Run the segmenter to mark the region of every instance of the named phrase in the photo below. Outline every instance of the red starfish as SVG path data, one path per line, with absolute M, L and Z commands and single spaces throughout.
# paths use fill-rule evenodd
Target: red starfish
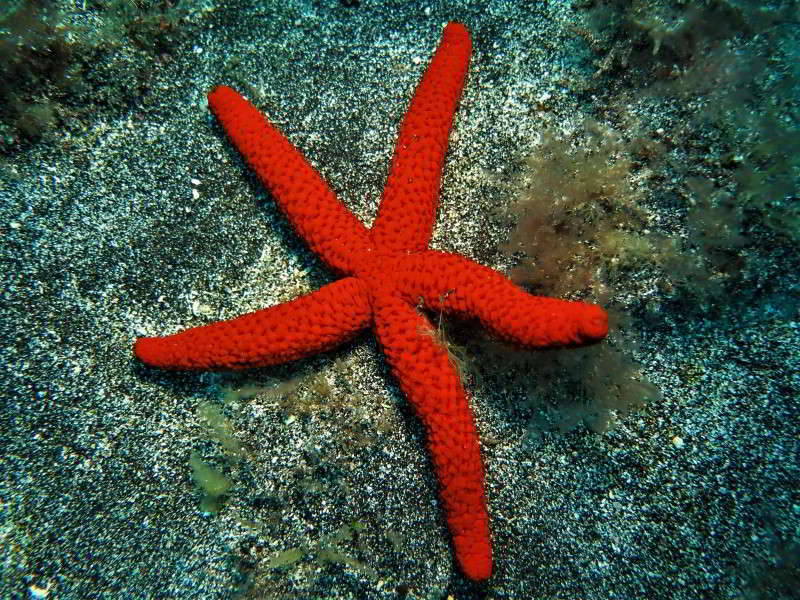
M 483 325 L 502 338 L 532 348 L 581 345 L 598 341 L 607 334 L 607 313 L 597 306 L 530 295 L 499 273 L 459 255 L 428 249 L 436 212 L 442 168 L 454 114 L 465 81 L 471 49 L 470 34 L 462 24 L 450 23 L 444 29 L 442 40 L 415 93 L 401 127 L 378 215 L 372 228 L 368 230 L 343 204 L 303 156 L 257 109 L 231 88 L 219 86 L 209 94 L 209 104 L 233 143 L 270 192 L 295 229 L 326 264 L 345 277 L 306 296 L 230 320 L 193 328 L 170 336 L 138 339 L 133 349 L 137 357 L 150 366 L 173 369 L 239 369 L 267 366 L 307 357 L 343 343 L 371 325 L 400 387 L 423 422 L 457 561 L 468 578 L 482 581 L 492 574 L 492 555 L 479 440 L 465 391 L 445 347 L 437 342 L 432 324 L 417 308 L 420 303 L 430 310 L 478 318 Z

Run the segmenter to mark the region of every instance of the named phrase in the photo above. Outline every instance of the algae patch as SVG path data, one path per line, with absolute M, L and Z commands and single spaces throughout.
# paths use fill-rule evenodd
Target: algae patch
M 222 497 L 229 491 L 234 483 L 222 473 L 213 467 L 204 462 L 197 453 L 192 453 L 189 461 L 189 465 L 192 469 L 192 479 L 204 494 L 200 507 L 205 512 L 215 513 L 220 510 Z

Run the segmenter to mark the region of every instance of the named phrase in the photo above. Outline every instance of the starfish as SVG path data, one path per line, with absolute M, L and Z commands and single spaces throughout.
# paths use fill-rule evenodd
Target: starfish
M 466 78 L 472 43 L 466 26 L 453 22 L 444 27 L 441 42 L 424 74 L 401 125 L 377 217 L 369 230 L 341 203 L 326 182 L 291 143 L 254 106 L 228 86 L 215 87 L 208 96 L 209 104 L 231 141 L 265 185 L 298 234 L 323 261 L 342 278 L 300 298 L 235 318 L 161 337 L 139 338 L 133 352 L 142 362 L 153 367 L 188 370 L 241 369 L 268 366 L 304 358 L 340 345 L 370 326 L 374 331 L 393 375 L 423 423 L 456 558 L 463 573 L 475 582 L 487 579 L 492 573 L 492 549 L 479 439 L 465 390 L 446 348 L 436 339 L 436 329 L 420 308 L 474 318 L 500 338 L 528 348 L 579 346 L 605 338 L 609 327 L 606 311 L 594 305 L 531 295 L 500 273 L 457 254 L 428 249 L 436 214 L 442 169 L 453 119 Z

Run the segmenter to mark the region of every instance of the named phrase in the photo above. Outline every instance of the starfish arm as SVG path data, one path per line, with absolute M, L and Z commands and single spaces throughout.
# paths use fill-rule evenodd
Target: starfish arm
M 170 336 L 139 338 L 134 344 L 134 353 L 143 363 L 154 367 L 187 370 L 225 369 L 240 369 L 268 366 L 303 358 L 334 347 L 352 338 L 371 323 L 371 311 L 366 290 L 360 279 L 346 278 L 327 285 L 319 290 L 291 301 L 228 320 L 189 329 Z
M 220 122 L 231 141 L 273 196 L 297 233 L 304 238 L 312 250 L 331 267 L 346 274 L 353 274 L 357 256 L 364 256 L 370 235 L 362 223 L 342 204 L 322 177 L 276 127 L 249 102 L 234 90 L 225 86 L 218 86 L 208 94 L 209 106 Z
M 584 345 L 599 341 L 608 334 L 608 315 L 603 309 L 595 305 L 577 301 L 569 301 L 532 295 L 514 284 L 502 274 L 459 255 L 431 250 L 404 257 L 398 269 L 403 279 L 397 285 L 410 301 L 416 302 L 421 298 L 428 308 L 478 318 L 483 325 L 502 338 L 529 347 L 535 348 Z
M 467 398 L 457 372 L 450 363 L 447 350 L 435 340 L 435 330 L 427 319 L 398 297 L 385 297 L 375 301 L 375 331 L 399 386 L 423 422 L 435 472 L 439 483 L 441 500 L 453 542 L 454 552 L 462 570 L 469 579 L 483 580 L 491 576 L 492 558 L 488 516 L 484 487 L 484 473 L 477 432 Z
M 386 184 L 376 220 L 371 231 L 373 244 L 387 251 L 419 251 L 427 248 L 435 218 L 442 170 L 455 111 L 465 82 L 471 50 L 470 35 L 465 26 L 459 23 L 449 23 L 444 29 L 441 42 L 414 95 L 399 132 Z

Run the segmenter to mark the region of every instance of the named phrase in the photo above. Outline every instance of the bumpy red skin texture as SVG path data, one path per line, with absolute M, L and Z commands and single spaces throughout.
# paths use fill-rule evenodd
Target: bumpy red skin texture
M 440 177 L 453 117 L 465 80 L 472 43 L 464 25 L 451 22 L 444 30 L 442 40 L 415 93 L 401 128 L 387 184 L 375 223 L 369 231 L 343 205 L 305 158 L 257 109 L 229 87 L 216 87 L 209 95 L 209 104 L 234 144 L 276 200 L 294 228 L 330 267 L 346 276 L 309 295 L 227 321 L 192 328 L 170 336 L 138 339 L 133 349 L 137 357 L 150 366 L 172 369 L 237 369 L 272 365 L 302 358 L 333 347 L 371 326 L 376 334 L 395 378 L 424 425 L 456 558 L 466 577 L 478 581 L 487 579 L 492 573 L 492 551 L 478 435 L 464 388 L 429 320 L 415 309 L 421 301 L 428 309 L 474 317 L 500 337 L 531 348 L 586 345 L 604 338 L 608 329 L 607 314 L 598 306 L 530 295 L 499 273 L 456 254 L 428 250 L 439 193 Z
M 441 174 L 454 116 L 466 77 L 471 51 L 471 42 L 468 30 L 461 24 L 451 23 L 444 30 L 440 44 L 414 95 L 399 130 L 394 153 L 376 220 L 371 230 L 372 243 L 386 252 L 413 252 L 427 249 L 432 234 L 438 202 Z

